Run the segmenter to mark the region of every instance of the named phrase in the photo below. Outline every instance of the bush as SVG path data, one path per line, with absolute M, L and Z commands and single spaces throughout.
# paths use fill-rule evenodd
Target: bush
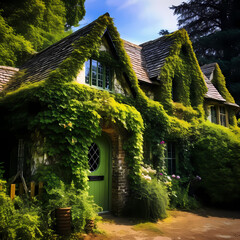
M 50 233 L 45 222 L 42 217 L 44 216 L 41 209 L 38 204 L 33 201 L 29 201 L 28 199 L 23 200 L 17 197 L 12 201 L 5 191 L 5 182 L 0 179 L 0 184 L 2 184 L 4 188 L 0 193 L 0 239 L 6 240 L 17 239 L 31 240 L 34 239 L 41 239 L 45 237 Z
M 75 231 L 83 231 L 87 220 L 99 220 L 98 212 L 102 209 L 93 202 L 93 197 L 88 195 L 88 192 L 80 190 L 75 187 L 73 183 L 71 184 L 65 184 L 60 180 L 60 186 L 53 188 L 47 192 L 49 199 L 49 204 L 48 208 L 50 213 L 56 210 L 56 208 L 67 207 L 71 207 L 72 223 Z
M 224 204 L 224 206 L 233 205 L 240 202 L 240 149 L 240 140 L 230 129 L 211 123 L 204 123 L 199 130 L 200 132 L 195 144 L 193 154 L 194 165 L 196 170 L 202 178 L 201 185 L 205 194 L 207 194 L 206 198 L 210 198 L 211 204 Z
M 153 221 L 157 221 L 158 219 L 162 219 L 167 217 L 166 209 L 168 205 L 168 196 L 166 188 L 163 183 L 155 179 L 149 180 L 141 179 L 140 183 L 136 189 L 132 191 L 127 204 L 126 209 L 126 213 L 128 216 L 135 217 L 147 220 Z
M 190 210 L 195 209 L 199 207 L 199 203 L 197 201 L 194 197 L 189 195 L 189 190 L 191 183 L 192 182 L 185 179 L 181 180 L 174 177 L 171 182 L 171 184 L 169 188 L 170 208 L 174 209 L 175 208 L 181 209 L 184 210 Z

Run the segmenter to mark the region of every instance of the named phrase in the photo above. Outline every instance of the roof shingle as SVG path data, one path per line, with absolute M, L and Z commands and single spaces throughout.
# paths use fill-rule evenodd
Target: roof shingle
M 26 69 L 26 72 L 21 82 L 13 80 L 6 89 L 11 91 L 19 88 L 22 81 L 26 83 L 32 82 L 30 83 L 38 82 L 47 78 L 50 72 L 56 69 L 63 61 L 65 59 L 70 55 L 74 48 L 73 44 L 81 37 L 87 35 L 91 30 L 94 25 L 95 21 L 82 28 L 63 39 L 56 43 L 50 46 L 44 50 L 38 53 L 29 60 L 23 65 L 21 66 L 20 70 Z
M 19 69 L 17 68 L 5 66 L 0 66 L 0 92 L 2 91 L 5 85 L 6 85 L 16 72 L 18 72 Z
M 168 37 L 164 36 L 155 40 L 149 41 L 144 43 L 140 45 L 142 48 L 142 52 L 145 58 L 146 62 L 146 66 L 148 73 L 149 78 L 155 78 L 159 76 L 161 68 L 162 68 L 165 62 L 166 58 L 167 57 L 168 57 L 170 52 L 170 48 L 174 40 Z
M 146 68 L 146 64 L 145 59 L 142 53 L 142 47 L 138 45 L 131 43 L 125 40 L 123 40 L 125 49 L 130 58 L 133 69 L 138 79 L 138 80 L 150 83 L 152 83 L 153 82 L 149 79 Z

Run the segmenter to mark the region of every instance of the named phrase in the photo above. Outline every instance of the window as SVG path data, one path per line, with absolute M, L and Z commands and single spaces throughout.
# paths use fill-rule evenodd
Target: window
M 89 146 L 88 157 L 89 170 L 92 172 L 96 171 L 99 166 L 100 160 L 100 151 L 98 146 L 96 145 L 98 144 L 92 143 L 90 147 Z
M 165 159 L 168 171 L 168 173 L 169 175 L 177 173 L 176 172 L 176 154 L 175 147 L 174 143 L 167 143 L 167 146 L 165 156 L 166 156 Z
M 94 86 L 108 90 L 112 90 L 112 84 L 111 71 L 110 67 L 104 64 L 92 59 L 89 59 L 85 64 L 85 83 L 90 84 L 88 85 Z
M 220 106 L 220 123 L 222 126 L 226 126 L 226 112 L 225 107 Z
M 213 123 L 217 123 L 217 111 L 215 106 L 211 106 L 210 109 L 210 121 Z

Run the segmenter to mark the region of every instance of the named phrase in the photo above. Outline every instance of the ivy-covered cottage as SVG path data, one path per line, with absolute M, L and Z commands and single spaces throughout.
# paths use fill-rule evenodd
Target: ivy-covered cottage
M 205 65 L 201 69 L 194 54 L 191 43 L 185 30 L 180 30 L 166 36 L 138 45 L 122 40 L 109 15 L 105 14 L 93 22 L 35 55 L 19 69 L 8 69 L 16 74 L 8 74 L 9 82 L 4 86 L 0 100 L 1 122 L 1 160 L 4 164 L 6 178 L 9 179 L 15 176 L 20 167 L 26 179 L 43 178 L 52 182 L 52 177 L 47 178 L 49 172 L 67 182 L 74 180 L 78 187 L 87 191 L 88 187 L 96 202 L 105 210 L 120 215 L 131 193 L 137 190 L 141 179 L 141 167 L 144 162 L 151 165 L 159 172 L 165 171 L 169 174 L 177 173 L 189 176 L 202 169 L 193 167 L 195 160 L 200 162 L 202 155 L 197 159 L 192 152 L 192 147 L 195 143 L 195 155 L 200 144 L 200 136 L 206 136 L 207 130 L 215 127 L 209 121 L 223 125 L 227 129 L 219 128 L 223 133 L 222 137 L 227 139 L 234 135 L 238 144 L 240 134 L 235 115 L 239 108 L 226 88 L 223 75 L 217 64 Z M 19 166 L 19 162 L 24 158 L 24 166 Z M 8 68 L 0 67 L 0 74 Z

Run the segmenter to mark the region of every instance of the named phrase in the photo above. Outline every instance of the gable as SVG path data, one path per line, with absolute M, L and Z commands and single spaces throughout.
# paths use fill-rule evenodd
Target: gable
M 6 92 L 15 90 L 22 86 L 27 84 L 34 83 L 42 81 L 47 80 L 53 71 L 57 70 L 62 65 L 65 60 L 69 61 L 73 56 L 73 61 L 80 61 L 74 57 L 76 46 L 84 43 L 79 43 L 81 39 L 90 35 L 99 26 L 98 22 L 99 18 L 93 22 L 58 42 L 52 45 L 46 49 L 39 53 L 34 56 L 28 61 L 20 68 L 21 76 L 16 79 L 12 79 L 6 88 Z M 98 45 L 96 50 L 96 46 L 86 46 L 82 45 L 82 49 L 92 47 L 88 51 L 94 53 L 90 55 L 84 60 L 90 59 L 94 59 L 99 62 L 105 62 L 110 65 L 113 70 L 112 78 L 113 84 L 112 92 L 117 93 L 121 93 L 125 95 L 132 95 L 131 90 L 128 83 L 122 73 L 117 72 L 118 66 L 115 65 L 122 65 L 116 62 L 120 59 L 118 59 L 117 52 L 114 43 L 110 34 L 106 25 L 106 27 L 102 35 L 100 34 L 101 42 L 100 46 L 97 40 L 96 45 Z M 83 64 L 78 71 L 77 77 L 73 78 L 75 79 L 80 83 L 85 84 L 85 64 Z M 69 68 L 73 67 L 73 69 L 75 65 L 74 63 L 68 66 Z M 109 17 L 106 13 L 105 15 Z M 84 55 L 81 56 L 84 58 Z
M 115 47 L 112 42 L 111 37 L 107 29 L 102 37 L 101 42 L 98 53 L 91 56 L 87 60 L 78 74 L 76 80 L 78 83 L 88 85 L 97 89 L 111 91 L 109 92 L 122 94 L 126 96 L 132 96 L 132 94 L 129 86 L 119 67 L 120 65 L 119 59 L 117 55 Z
M 192 48 L 192 46 L 187 33 L 183 28 L 169 35 L 141 44 L 140 46 L 134 45 L 125 41 L 125 49 L 129 56 L 134 70 L 139 80 L 145 83 L 156 84 L 151 88 L 154 95 L 154 99 L 159 101 L 164 104 L 165 107 L 170 108 L 173 100 L 180 102 L 187 106 L 197 106 L 202 104 L 204 96 L 207 90 L 205 81 L 197 60 Z M 147 86 L 142 86 L 143 90 Z

